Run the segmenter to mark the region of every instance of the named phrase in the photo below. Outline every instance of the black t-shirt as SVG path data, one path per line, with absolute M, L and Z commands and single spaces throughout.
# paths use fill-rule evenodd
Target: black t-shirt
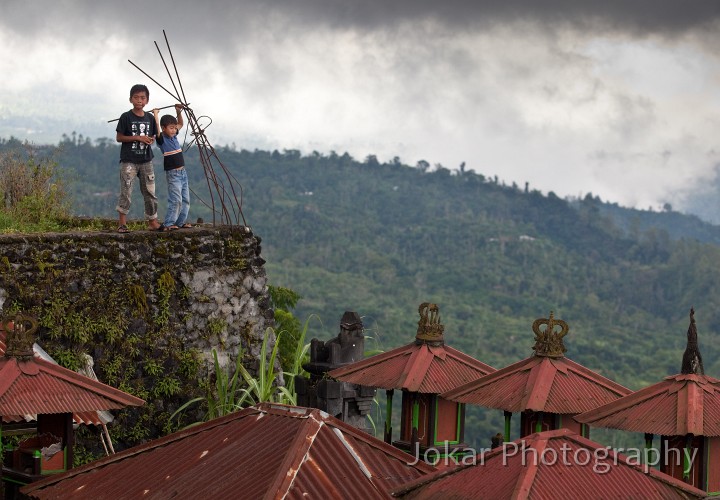
M 153 114 L 145 112 L 143 117 L 136 116 L 131 110 L 122 114 L 115 131 L 122 135 L 131 136 L 150 136 L 155 137 L 157 134 L 156 122 Z M 150 162 L 153 158 L 152 146 L 139 141 L 121 143 L 120 162 L 143 163 Z

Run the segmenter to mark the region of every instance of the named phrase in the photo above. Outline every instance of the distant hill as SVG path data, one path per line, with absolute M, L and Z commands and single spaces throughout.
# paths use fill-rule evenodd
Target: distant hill
M 636 238 L 641 233 L 653 230 L 665 231 L 670 239 L 679 239 L 688 238 L 704 242 L 720 244 L 720 227 L 703 220 L 699 216 L 685 214 L 674 211 L 669 205 L 666 210 L 661 212 L 623 208 L 616 203 L 605 203 L 588 196 L 582 201 L 586 205 L 595 206 L 601 215 L 610 217 L 615 225 L 622 230 L 624 235 Z M 581 202 L 575 201 L 570 203 L 577 208 Z
M 271 283 L 289 287 L 303 295 L 295 313 L 302 319 L 316 313 L 324 326 L 311 323 L 311 336 L 327 339 L 337 333 L 339 319 L 345 310 L 355 310 L 362 316 L 373 346 L 388 349 L 413 341 L 417 325 L 417 306 L 427 300 L 439 304 L 448 344 L 498 368 L 532 355 L 532 322 L 552 312 L 570 325 L 566 356 L 635 390 L 679 372 L 691 307 L 695 308 L 701 349 L 707 374 L 720 377 L 720 228 L 674 211 L 652 212 L 627 209 L 589 197 L 569 201 L 553 195 L 504 185 L 477 173 L 410 167 L 399 162 L 380 163 L 371 155 L 360 162 L 346 154 L 302 155 L 297 151 L 239 151 L 219 147 L 218 154 L 243 185 L 243 213 L 261 239 Z M 77 214 L 114 216 L 117 181 L 117 146 L 112 141 L 66 138 L 57 157 L 72 179 Z M 191 188 L 197 193 L 190 215 L 212 219 L 197 197 L 204 197 L 205 183 L 194 149 L 186 154 Z M 162 169 L 157 168 L 161 201 L 165 192 Z M 134 202 L 135 216 L 141 216 L 139 192 Z M 501 425 L 498 420 L 490 420 L 487 427 Z

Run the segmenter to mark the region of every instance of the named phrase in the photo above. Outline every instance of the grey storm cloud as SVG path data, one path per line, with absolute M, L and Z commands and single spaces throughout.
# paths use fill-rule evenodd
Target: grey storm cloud
M 3 9 L 0 25 L 15 31 L 39 30 L 63 30 L 73 26 L 77 34 L 113 23 L 117 28 L 120 20 L 126 32 L 155 27 L 178 31 L 189 37 L 197 32 L 214 33 L 220 37 L 242 38 L 249 29 L 261 29 L 269 23 L 279 23 L 302 30 L 310 26 L 320 26 L 332 29 L 351 29 L 370 30 L 390 28 L 398 23 L 431 20 L 456 29 L 474 28 L 511 21 L 526 20 L 548 25 L 565 24 L 594 29 L 625 32 L 640 36 L 650 34 L 676 36 L 695 29 L 711 31 L 720 21 L 720 2 L 713 0 L 606 0 L 602 1 L 556 0 L 414 0 L 234 0 L 202 2 L 183 0 L 170 3 L 129 1 L 118 4 L 85 0 L 65 2 L 9 0 Z M 172 26 L 162 26 L 162 20 L 167 17 L 168 9 L 174 12 Z

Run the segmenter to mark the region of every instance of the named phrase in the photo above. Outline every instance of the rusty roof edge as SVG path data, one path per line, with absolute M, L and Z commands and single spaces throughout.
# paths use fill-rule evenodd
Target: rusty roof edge
M 403 495 L 436 480 L 452 475 L 474 466 L 471 464 L 466 464 L 464 465 L 459 465 L 455 467 L 447 469 L 435 470 L 425 475 L 419 477 L 393 489 L 389 492 L 391 496 L 398 496 Z
M 278 468 L 277 475 L 275 479 L 268 489 L 264 498 L 268 499 L 273 498 L 285 498 L 290 490 L 313 445 L 317 435 L 325 424 L 324 419 L 320 410 L 313 410 L 301 416 L 308 416 L 299 427 L 295 438 L 287 449 L 296 451 L 293 453 L 288 453 L 282 463 Z M 274 407 L 272 408 L 278 411 L 284 411 L 292 414 L 292 408 L 284 410 L 280 408 Z M 293 416 L 297 418 L 300 414 L 296 412 Z
M 260 413 L 256 408 L 251 407 L 196 425 L 189 427 L 168 435 L 133 447 L 88 463 L 76 468 L 71 469 L 66 472 L 51 475 L 23 487 L 23 493 L 34 491 L 54 484 L 60 481 L 83 474 L 90 473 L 97 468 L 110 466 L 115 463 L 170 444 L 194 434 L 205 432 L 219 426 L 226 425 L 236 419 Z
M 22 362 L 36 364 L 43 371 L 48 374 L 62 379 L 67 382 L 101 395 L 118 403 L 128 406 L 139 406 L 144 405 L 145 401 L 137 397 L 106 384 L 92 379 L 60 365 L 37 357 L 34 357 Z M 11 359 L 7 361 L 15 361 L 17 364 L 17 360 Z

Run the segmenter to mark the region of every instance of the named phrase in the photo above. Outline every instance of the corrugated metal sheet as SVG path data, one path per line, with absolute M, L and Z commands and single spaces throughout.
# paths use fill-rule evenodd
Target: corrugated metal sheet
M 20 415 L 85 412 L 123 408 L 127 406 L 138 406 L 144 404 L 143 400 L 50 362 L 34 357 L 27 360 L 20 360 L 10 357 L 0 357 L 0 415 Z
M 99 426 L 110 423 L 113 419 L 113 415 L 106 411 L 93 411 L 89 412 L 73 412 L 73 420 L 75 424 L 90 425 Z M 2 422 L 7 423 L 36 420 L 36 414 L 16 415 L 10 415 L 2 414 Z M 33 346 L 33 355 L 37 358 L 56 363 L 36 342 Z M 0 325 L 0 357 L 4 357 L 6 346 L 6 332 Z M 92 371 L 93 379 L 98 380 Z
M 410 466 L 414 458 L 387 444 L 318 410 L 280 405 L 262 404 L 187 429 L 27 486 L 22 491 L 31 498 L 68 498 L 78 491 L 86 498 L 220 498 L 384 498 L 390 489 L 434 471 L 433 467 L 421 462 Z
M 434 346 L 414 342 L 405 346 L 394 349 L 385 353 L 375 355 L 360 361 L 331 371 L 328 375 L 338 380 L 385 389 L 403 389 L 413 392 L 439 394 L 495 371 L 492 367 L 446 345 Z
M 442 394 L 445 399 L 513 412 L 530 410 L 564 414 L 577 414 L 613 401 L 632 392 L 630 390 L 584 367 L 565 357 L 555 358 L 534 355 L 532 356 Z
M 531 435 L 488 453 L 485 457 L 484 464 L 470 465 L 428 475 L 393 491 L 393 496 L 417 499 L 437 499 L 490 498 L 499 500 L 524 498 L 539 499 L 578 499 L 615 498 L 638 499 L 705 498 L 706 493 L 653 469 L 634 464 L 621 454 L 617 456 L 601 445 L 580 436 L 566 429 L 560 429 Z M 526 451 L 520 452 L 522 445 Z
M 649 386 L 617 400 L 576 416 L 576 420 L 598 427 L 607 427 L 632 431 L 671 436 L 691 433 L 708 437 L 720 436 L 720 380 L 705 375 L 679 374 L 667 377 L 659 383 Z

